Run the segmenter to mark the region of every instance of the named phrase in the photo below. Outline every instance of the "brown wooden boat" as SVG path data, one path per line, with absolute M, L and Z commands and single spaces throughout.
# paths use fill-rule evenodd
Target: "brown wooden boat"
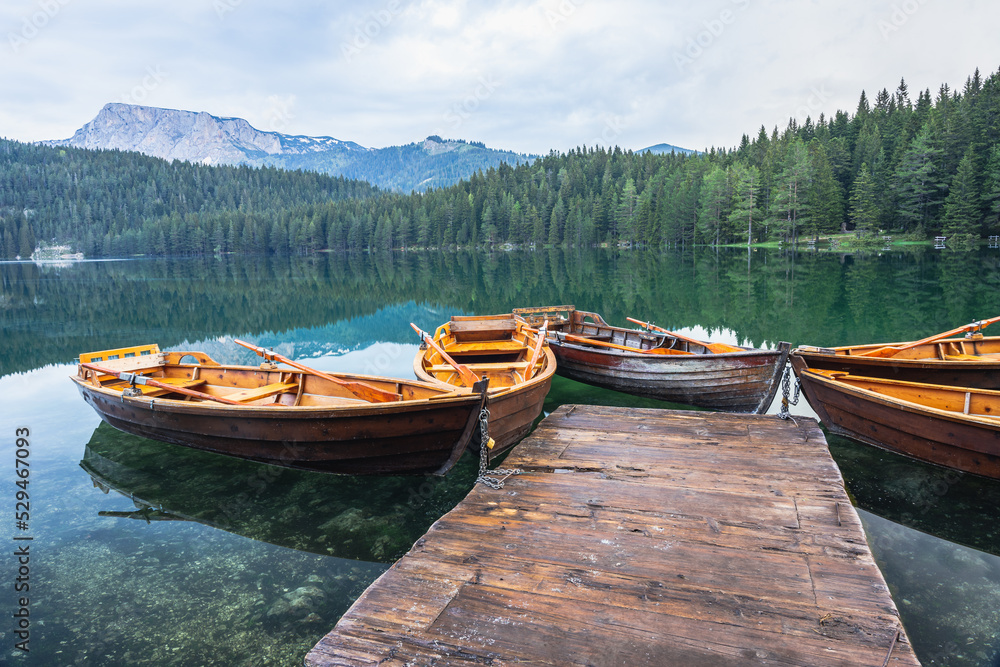
M 809 369 L 833 370 L 864 376 L 934 384 L 992 389 L 1000 389 L 1000 337 L 986 337 L 974 335 L 968 338 L 947 338 L 918 344 L 900 350 L 911 343 L 870 344 L 828 348 L 808 346 L 797 347 L 791 354 L 791 363 L 796 370 Z M 893 356 L 870 356 L 874 352 L 887 349 L 899 349 Z
M 514 445 L 529 432 L 535 420 L 539 416 L 556 367 L 556 361 L 544 338 L 511 314 L 488 316 L 455 316 L 438 328 L 432 337 L 423 333 L 425 344 L 414 360 L 414 371 L 418 378 L 454 390 L 469 391 L 472 382 L 480 378 L 489 380 L 487 405 L 490 415 L 488 430 L 495 443 L 488 453 L 490 459 Z
M 77 375 L 72 377 L 83 397 L 106 422 L 120 430 L 162 441 L 277 465 L 328 472 L 355 474 L 445 473 L 457 462 L 475 433 L 485 397 L 486 383 L 460 393 L 424 382 L 344 374 L 333 375 L 296 368 L 282 368 L 272 362 L 278 355 L 266 355 L 272 361 L 258 367 L 219 364 L 201 352 L 161 352 L 156 344 L 81 354 Z
M 700 341 L 648 325 L 647 330 L 631 329 L 609 325 L 598 313 L 575 309 L 574 305 L 516 309 L 514 313 L 534 326 L 548 320 L 549 342 L 557 361 L 557 374 L 585 383 L 634 395 L 728 412 L 765 413 L 774 398 L 789 351 L 790 344 L 782 341 L 773 351 Z
M 1000 391 L 938 385 L 859 376 L 837 371 L 799 368 L 797 374 L 807 399 L 823 423 L 831 432 L 927 462 L 1000 480 Z

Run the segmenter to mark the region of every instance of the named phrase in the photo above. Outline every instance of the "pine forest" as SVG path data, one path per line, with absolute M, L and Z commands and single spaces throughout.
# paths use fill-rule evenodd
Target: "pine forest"
M 842 111 L 744 135 L 736 148 L 711 148 L 695 154 L 656 154 L 587 147 L 547 155 L 532 162 L 478 172 L 452 186 L 411 194 L 384 192 L 366 183 L 309 172 L 247 167 L 212 167 L 115 151 L 91 151 L 0 141 L 0 258 L 28 257 L 38 244 L 67 245 L 89 256 L 248 254 L 302 254 L 326 250 L 379 250 L 513 245 L 590 246 L 600 244 L 655 247 L 801 242 L 837 234 L 919 240 L 940 236 L 971 245 L 1000 232 L 1000 71 L 984 79 L 977 70 L 959 90 L 943 84 L 934 95 L 928 88 L 912 96 L 904 81 L 871 97 L 863 92 L 853 113 Z

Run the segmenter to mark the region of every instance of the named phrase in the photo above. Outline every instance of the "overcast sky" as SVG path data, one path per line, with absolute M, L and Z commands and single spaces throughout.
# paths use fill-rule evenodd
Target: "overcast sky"
M 351 2 L 220 0 L 2 0 L 0 16 L 0 136 L 23 141 L 68 138 L 110 101 L 126 102 L 246 118 L 258 129 L 310 135 L 328 135 L 373 147 L 407 144 L 432 134 L 485 142 L 488 146 L 535 153 L 601 144 L 636 149 L 663 142 L 696 149 L 736 145 L 743 134 L 842 109 L 854 112 L 860 91 L 894 90 L 904 77 L 915 100 L 918 89 L 960 88 L 977 66 L 985 76 L 1000 68 L 1000 3 L 995 0 L 712 0 L 704 2 L 647 0 L 516 0 L 493 2 L 438 0 Z

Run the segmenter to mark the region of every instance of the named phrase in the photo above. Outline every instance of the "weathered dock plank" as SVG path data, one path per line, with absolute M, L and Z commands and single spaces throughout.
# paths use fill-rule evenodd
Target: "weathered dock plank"
M 562 405 L 503 464 L 525 470 L 497 491 L 479 485 L 451 512 L 440 519 L 404 558 L 377 580 L 305 658 L 313 667 L 400 667 L 404 665 L 679 665 L 697 667 L 737 665 L 919 667 L 819 427 L 812 419 L 787 424 L 773 417 Z

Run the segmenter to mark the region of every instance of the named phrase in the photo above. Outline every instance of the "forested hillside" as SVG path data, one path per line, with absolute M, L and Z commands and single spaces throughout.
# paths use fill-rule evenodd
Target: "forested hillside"
M 431 136 L 421 142 L 382 148 L 366 148 L 356 143 L 327 136 L 293 135 L 257 129 L 243 118 L 218 117 L 208 113 L 113 102 L 105 105 L 96 116 L 67 139 L 39 142 L 45 146 L 106 150 L 133 151 L 170 160 L 183 160 L 194 164 L 263 167 L 273 167 L 289 171 L 308 171 L 368 182 L 381 189 L 406 193 L 451 185 L 477 171 L 497 166 L 502 162 L 521 164 L 537 157 L 488 148 L 482 143 Z
M 762 126 L 755 137 L 745 136 L 736 149 L 712 149 L 698 155 L 659 155 L 580 148 L 565 154 L 551 154 L 531 164 L 513 168 L 502 166 L 450 188 L 412 197 L 382 197 L 321 208 L 321 215 L 332 247 L 344 248 L 538 243 L 588 245 L 601 242 L 664 245 L 754 243 L 773 239 L 792 240 L 854 229 L 906 234 L 923 239 L 937 234 L 983 236 L 1000 232 L 1000 73 L 983 81 L 978 73 L 968 79 L 961 93 L 943 85 L 935 97 L 926 89 L 913 102 L 903 80 L 892 94 L 884 88 L 871 100 L 862 92 L 855 114 L 840 111 L 769 132 Z
M 89 256 L 204 253 L 223 246 L 233 246 L 235 229 L 225 224 L 229 216 L 251 217 L 264 212 L 284 226 L 292 226 L 291 211 L 309 203 L 330 202 L 349 198 L 361 200 L 378 191 L 367 183 L 308 172 L 289 172 L 274 168 L 212 167 L 149 157 L 138 153 L 43 147 L 0 139 L 0 258 L 27 257 L 38 242 L 68 243 Z M 240 241 L 247 251 L 266 251 L 271 245 L 271 238 L 255 236 Z
M 862 93 L 856 110 L 759 132 L 732 149 L 711 149 L 696 155 L 637 153 L 583 147 L 515 167 L 503 165 L 449 187 L 411 195 L 381 193 L 364 184 L 305 173 L 260 169 L 208 168 L 156 160 L 131 154 L 61 151 L 6 142 L 0 146 L 0 201 L 4 256 L 24 252 L 34 237 L 68 242 L 89 255 L 241 253 L 304 253 L 324 249 L 380 249 L 536 243 L 578 245 L 629 243 L 649 246 L 746 243 L 796 239 L 855 229 L 924 238 L 940 234 L 969 240 L 1000 232 L 1000 72 L 982 79 L 977 70 L 958 91 L 943 84 L 935 95 L 924 89 L 913 100 L 903 80 L 893 92 Z

